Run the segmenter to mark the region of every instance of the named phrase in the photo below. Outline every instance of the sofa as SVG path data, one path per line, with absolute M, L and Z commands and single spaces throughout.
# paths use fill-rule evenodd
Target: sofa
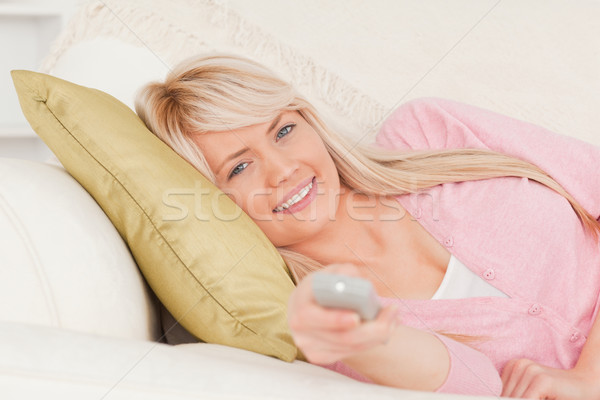
M 161 309 L 141 275 L 125 243 L 97 203 L 61 166 L 25 160 L 0 159 L 0 238 L 2 245 L 2 297 L 0 331 L 0 384 L 3 399 L 175 399 L 356 398 L 398 398 L 417 399 L 428 398 L 426 393 L 414 393 L 361 383 L 323 368 L 300 361 L 289 363 L 253 352 L 217 344 L 193 343 L 183 330 L 163 334 L 163 326 L 172 327 L 170 318 L 161 318 Z
M 600 104 L 600 63 L 590 37 L 600 37 L 599 4 L 533 0 L 527 2 L 409 1 L 372 4 L 356 1 L 201 1 L 152 2 L 144 0 L 108 1 L 85 3 L 56 42 L 39 71 L 85 86 L 100 89 L 132 108 L 136 89 L 149 80 L 161 79 L 174 63 L 188 56 L 207 51 L 233 52 L 258 60 L 295 84 L 324 114 L 326 121 L 350 138 L 359 141 L 372 139 L 379 123 L 401 102 L 424 96 L 446 97 L 487 108 L 599 145 L 600 114 L 595 111 Z M 345 398 L 458 399 L 466 396 L 400 390 L 362 383 L 300 360 L 285 362 L 275 357 L 222 344 L 201 342 L 178 323 L 140 271 L 136 253 L 95 196 L 58 157 L 43 163 L 13 159 L 0 159 L 0 262 L 2 275 L 0 384 L 4 398 L 153 398 Z

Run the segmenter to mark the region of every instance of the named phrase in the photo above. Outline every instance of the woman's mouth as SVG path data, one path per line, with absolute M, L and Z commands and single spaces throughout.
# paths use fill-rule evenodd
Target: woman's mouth
M 297 193 L 291 198 L 280 206 L 274 209 L 273 212 L 291 213 L 300 211 L 313 201 L 316 196 L 317 189 L 316 178 L 317 177 L 313 177 L 313 179 Z

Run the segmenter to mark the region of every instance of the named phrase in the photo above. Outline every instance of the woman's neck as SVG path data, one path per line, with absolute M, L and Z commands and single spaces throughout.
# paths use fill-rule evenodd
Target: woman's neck
M 359 267 L 363 278 L 369 279 L 374 285 L 379 296 L 418 299 L 430 299 L 442 281 L 450 256 L 449 252 L 415 220 L 411 217 L 394 197 L 378 197 L 354 194 L 346 190 L 341 193 L 335 220 L 331 221 L 323 230 L 309 239 L 290 248 L 319 262 L 325 266 L 340 263 L 352 263 Z
M 324 265 L 335 263 L 352 263 L 357 265 L 370 264 L 374 265 L 381 260 L 386 246 L 385 224 L 389 225 L 395 222 L 381 219 L 385 214 L 389 220 L 390 208 L 381 203 L 381 197 L 364 195 L 342 187 L 335 219 L 330 221 L 319 233 L 300 243 L 289 246 L 290 250 L 296 251 L 318 261 Z M 399 214 L 404 211 L 397 202 L 397 207 L 395 211 Z M 403 242 L 402 238 L 395 237 L 399 242 Z

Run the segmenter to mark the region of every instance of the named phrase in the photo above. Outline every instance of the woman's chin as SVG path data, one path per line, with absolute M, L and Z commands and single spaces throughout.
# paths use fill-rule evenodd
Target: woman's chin
M 327 219 L 318 220 L 316 219 L 309 219 L 303 220 L 294 218 L 294 216 L 287 215 L 286 217 L 291 217 L 292 220 L 284 224 L 276 220 L 266 225 L 264 221 L 258 225 L 272 243 L 277 247 L 289 246 L 313 240 L 319 236 L 327 224 Z

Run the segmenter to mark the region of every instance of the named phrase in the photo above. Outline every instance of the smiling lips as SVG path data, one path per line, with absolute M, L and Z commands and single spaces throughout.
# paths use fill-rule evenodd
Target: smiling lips
M 290 197 L 282 204 L 274 209 L 273 212 L 280 212 L 287 209 L 297 203 L 304 199 L 313 187 L 313 182 L 316 177 L 312 177 L 308 183 L 301 187 L 301 189 L 295 194 Z M 303 184 L 302 182 L 299 186 Z M 294 191 L 296 191 L 297 187 Z

